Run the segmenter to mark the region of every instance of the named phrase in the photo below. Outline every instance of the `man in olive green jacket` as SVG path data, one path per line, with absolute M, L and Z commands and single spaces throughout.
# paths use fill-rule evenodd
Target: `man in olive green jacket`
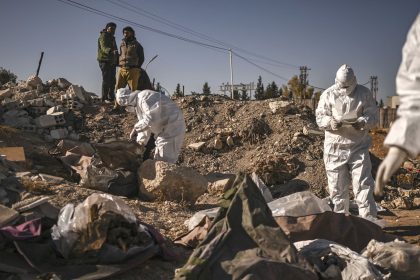
M 135 36 L 135 32 L 132 28 L 128 26 L 123 29 L 124 38 L 123 38 L 120 46 L 119 65 L 120 68 L 118 73 L 116 89 L 125 88 L 127 84 L 132 91 L 138 90 L 138 81 L 140 77 L 141 71 L 141 67 L 144 61 L 144 53 L 142 45 L 137 41 Z
M 106 26 L 100 33 L 98 40 L 98 47 L 97 58 L 102 74 L 103 81 L 102 82 L 102 102 L 112 102 L 115 100 L 115 96 L 114 91 L 115 91 L 116 75 L 116 66 L 118 62 L 118 52 L 116 43 L 114 35 L 115 34 L 116 24 L 112 22 L 106 24 Z

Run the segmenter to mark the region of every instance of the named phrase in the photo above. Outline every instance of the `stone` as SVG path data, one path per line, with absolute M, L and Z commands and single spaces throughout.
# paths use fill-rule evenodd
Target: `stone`
M 199 142 L 195 143 L 188 145 L 188 147 L 194 150 L 198 150 L 197 151 L 202 149 L 205 146 L 206 142 Z
M 272 113 L 275 114 L 282 108 L 286 108 L 286 107 L 290 106 L 291 103 L 288 101 L 271 101 L 273 102 L 269 102 L 269 107 Z
M 210 194 L 214 195 L 218 195 L 231 188 L 233 184 L 235 178 L 235 174 L 224 173 L 214 172 L 215 173 L 210 173 L 205 176 L 208 182 L 208 190 Z
M 140 193 L 162 200 L 166 200 L 179 202 L 184 201 L 190 203 L 194 203 L 207 189 L 207 179 L 192 168 L 177 166 L 177 165 L 161 161 L 147 160 L 139 167 Z
M 223 143 L 220 138 L 216 138 L 214 142 L 214 148 L 218 150 L 222 149 L 223 147 Z
M 9 89 L 4 89 L 6 90 L 1 90 L 0 93 L 0 100 L 5 100 L 3 99 L 9 98 L 13 95 L 12 91 Z
M 33 75 L 29 77 L 26 82 L 26 87 L 27 87 L 31 89 L 37 89 L 37 86 L 40 85 L 42 86 L 42 81 L 38 76 L 34 75 Z
M 50 131 L 50 135 L 52 138 L 53 139 L 63 139 L 67 137 L 68 136 L 68 132 L 67 128 L 59 128 Z
M 228 136 L 226 140 L 226 142 L 229 147 L 233 147 L 234 146 L 234 142 L 232 137 L 230 136 Z

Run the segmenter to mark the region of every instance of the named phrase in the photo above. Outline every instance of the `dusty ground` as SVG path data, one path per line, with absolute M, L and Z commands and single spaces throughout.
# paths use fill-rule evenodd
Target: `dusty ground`
M 306 181 L 314 193 L 321 197 L 327 196 L 326 188 L 326 180 L 322 157 L 323 136 L 303 134 L 303 127 L 315 128 L 314 116 L 309 109 L 297 106 L 291 106 L 273 115 L 268 105 L 269 101 L 234 101 L 218 96 L 189 96 L 175 100 L 184 111 L 188 131 L 179 161 L 180 165 L 191 167 L 205 175 L 211 172 L 235 173 L 239 171 L 255 172 L 270 185 L 276 185 L 271 189 L 275 194 L 278 187 L 294 178 Z M 198 210 L 214 207 L 217 199 L 214 195 L 206 194 L 199 199 L 200 203 L 195 205 L 183 205 L 168 201 L 146 202 L 135 199 L 124 199 L 139 219 L 154 226 L 168 239 L 168 243 L 180 256 L 180 260 L 175 262 L 166 262 L 157 258 L 149 261 L 142 267 L 119 276 L 113 279 L 168 279 L 173 277 L 175 269 L 182 266 L 191 251 L 183 248 L 171 245 L 170 241 L 187 230 L 184 222 Z M 135 115 L 124 111 L 112 112 L 110 105 L 85 108 L 81 113 L 77 113 L 75 127 L 78 127 L 83 140 L 95 142 L 101 142 L 127 137 L 136 119 Z M 27 159 L 26 167 L 35 172 L 50 174 L 72 180 L 67 171 L 56 159 L 48 154 L 48 150 L 54 147 L 55 143 L 48 143 L 32 134 L 28 134 L 0 125 L 0 139 L 10 146 L 24 146 Z M 381 217 L 391 225 L 385 230 L 405 238 L 411 243 L 420 245 L 420 209 L 406 210 L 391 210 Z M 74 203 L 81 202 L 94 191 L 78 187 L 74 182 L 55 186 L 34 187 L 28 190 L 29 196 L 40 195 L 50 195 L 52 204 L 61 207 L 70 202 Z M 382 144 L 387 131 L 377 131 L 371 132 L 373 139 L 372 154 L 380 159 L 387 153 Z M 188 144 L 205 141 L 205 147 L 199 151 L 188 148 Z M 216 139 L 224 143 L 221 149 L 214 148 Z M 233 146 L 226 145 L 229 135 L 233 140 Z M 373 156 L 374 167 L 381 161 Z

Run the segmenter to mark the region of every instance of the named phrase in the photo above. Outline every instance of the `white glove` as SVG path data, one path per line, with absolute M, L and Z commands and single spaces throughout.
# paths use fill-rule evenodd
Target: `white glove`
M 366 124 L 366 120 L 361 118 L 358 118 L 356 122 L 353 124 L 352 125 L 355 129 L 359 130 L 363 130 L 365 128 Z
M 339 129 L 342 125 L 343 124 L 339 121 L 333 118 L 332 118 L 330 122 L 331 129 L 334 130 L 334 131 Z
M 130 133 L 129 138 L 131 140 L 135 140 L 137 136 L 137 132 L 134 128 Z
M 385 184 L 389 181 L 391 177 L 397 170 L 403 162 L 407 157 L 407 153 L 403 149 L 394 146 L 389 149 L 389 151 L 387 155 L 380 165 L 377 172 L 375 185 L 374 194 L 377 197 L 383 197 L 383 189 Z

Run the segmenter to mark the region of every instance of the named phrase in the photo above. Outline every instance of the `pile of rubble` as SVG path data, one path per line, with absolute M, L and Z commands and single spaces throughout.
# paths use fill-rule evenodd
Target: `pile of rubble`
M 100 104 L 100 98 L 94 94 L 86 91 L 81 86 L 73 85 L 64 78 L 55 79 L 43 84 L 40 78 L 36 76 L 31 76 L 26 81 L 22 81 L 16 84 L 10 82 L 2 86 L 0 93 L 0 99 L 2 111 L 1 116 L 5 125 L 19 129 L 28 132 L 36 133 L 43 136 L 45 140 L 49 141 L 67 138 L 76 140 L 80 139 L 77 131 L 80 127 L 81 121 L 80 111 L 85 105 Z
M 68 234 L 71 215 L 76 207 L 68 205 L 84 205 L 98 193 L 106 200 L 117 201 L 110 194 L 127 197 L 138 190 L 143 195 L 138 199 L 123 198 L 118 203 L 120 209 L 131 209 L 126 217 L 120 213 L 99 213 L 102 206 L 90 203 L 87 212 L 91 220 L 79 233 L 78 242 L 83 245 L 70 254 L 81 256 L 88 254 L 89 261 L 96 262 L 89 254 L 101 252 L 103 246 L 113 246 L 126 253 L 130 247 L 158 246 L 149 242 L 153 229 L 135 231 L 143 222 L 152 225 L 168 238 L 174 240 L 192 230 L 202 230 L 197 240 L 202 241 L 210 228 L 210 221 L 217 218 L 218 210 L 211 209 L 220 198 L 223 207 L 228 208 L 226 196 L 233 195 L 236 173 L 252 174 L 252 184 L 256 184 L 267 204 L 258 209 L 270 209 L 276 223 L 287 236 L 287 243 L 316 238 L 324 238 L 338 243 L 359 253 L 374 236 L 364 229 L 371 227 L 379 237 L 384 232 L 371 222 L 352 216 L 347 217 L 332 212 L 325 199 L 327 183 L 323 161 L 323 133 L 317 129 L 313 113 L 309 108 L 287 100 L 237 101 L 216 95 L 193 95 L 174 99 L 183 111 L 187 127 L 185 142 L 177 165 L 150 160 L 142 162 L 135 143 L 126 140 L 136 120 L 136 115 L 120 110 L 111 112 L 111 104 L 99 104 L 99 97 L 61 78 L 49 81 L 45 84 L 37 77 L 30 77 L 27 81 L 16 84 L 7 84 L 0 88 L 0 147 L 15 145 L 25 149 L 26 161 L 14 162 L 0 157 L 0 184 L 1 228 L 5 225 L 13 226 L 36 217 L 49 220 L 49 227 L 56 225 L 56 240 L 60 240 L 60 234 Z M 386 190 L 387 195 L 382 203 L 387 208 L 411 209 L 419 206 L 420 192 L 419 161 L 407 161 Z M 186 249 L 185 258 L 176 264 L 170 264 L 162 279 L 173 277 L 175 267 L 182 267 L 191 251 Z M 147 264 L 139 274 L 142 279 L 157 279 L 155 268 Z M 328 264 L 337 276 L 343 268 L 340 258 L 334 255 L 335 265 Z M 194 213 L 203 209 L 207 212 L 192 226 L 183 222 L 194 220 Z M 309 214 L 303 210 L 318 203 L 320 212 Z M 300 215 L 281 210 L 289 203 Z M 99 231 L 101 243 L 92 242 L 92 235 Z M 345 235 L 340 231 L 345 225 L 353 227 Z M 347 242 L 363 240 L 356 249 Z M 329 273 L 325 263 L 317 274 Z M 328 245 L 335 255 L 339 255 L 336 246 Z M 314 228 L 320 229 L 324 235 L 318 236 Z M 104 235 L 104 228 L 112 235 L 108 238 Z M 64 237 L 61 249 L 65 250 L 66 241 Z M 125 237 L 133 242 L 121 242 Z M 54 140 L 61 140 L 57 146 Z M 31 260 L 32 256 L 23 254 Z M 85 247 L 93 250 L 85 251 Z

